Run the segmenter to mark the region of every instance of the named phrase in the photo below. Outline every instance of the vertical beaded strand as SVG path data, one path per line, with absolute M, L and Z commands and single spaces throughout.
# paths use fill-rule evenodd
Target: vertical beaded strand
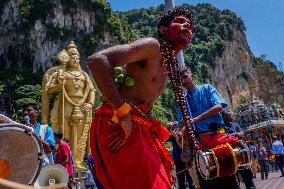
M 179 105 L 181 109 L 183 120 L 185 124 L 181 127 L 184 127 L 185 131 L 185 136 L 184 136 L 186 144 L 186 147 L 193 148 L 195 149 L 190 149 L 191 152 L 198 147 L 196 142 L 194 133 L 192 131 L 190 124 L 190 117 L 187 112 L 185 97 L 183 93 L 181 74 L 179 69 L 178 67 L 178 63 L 176 59 L 174 54 L 174 50 L 172 50 L 172 46 L 168 42 L 163 39 L 159 39 L 160 45 L 160 49 L 163 61 L 164 66 L 166 67 L 167 73 L 171 81 L 172 87 L 173 90 L 176 98 L 176 100 Z

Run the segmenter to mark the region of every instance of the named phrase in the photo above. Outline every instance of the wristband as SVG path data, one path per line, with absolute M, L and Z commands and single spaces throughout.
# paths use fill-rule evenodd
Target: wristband
M 123 117 L 124 116 L 128 113 L 129 113 L 132 108 L 128 103 L 124 103 L 123 105 L 118 108 L 114 110 L 113 111 L 113 116 L 111 120 L 112 121 L 115 123 L 118 123 L 119 122 L 119 118 Z

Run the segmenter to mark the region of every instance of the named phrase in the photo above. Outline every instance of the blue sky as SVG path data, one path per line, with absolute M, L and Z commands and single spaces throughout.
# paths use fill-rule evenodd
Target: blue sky
M 267 55 L 267 59 L 278 65 L 280 61 L 282 64 L 282 71 L 284 71 L 284 0 L 210 0 L 175 0 L 175 4 L 178 5 L 185 3 L 196 5 L 198 3 L 211 3 L 216 7 L 220 9 L 228 9 L 234 12 L 244 20 L 246 27 L 246 34 L 249 45 L 254 55 L 259 56 L 263 54 Z M 147 8 L 151 6 L 156 6 L 160 4 L 164 3 L 164 0 L 107 0 L 111 5 L 113 10 L 126 11 L 124 10 L 143 8 L 141 7 Z

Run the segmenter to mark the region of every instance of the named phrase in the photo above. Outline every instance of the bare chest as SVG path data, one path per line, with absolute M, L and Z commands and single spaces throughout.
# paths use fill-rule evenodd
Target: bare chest
M 124 70 L 125 74 L 125 75 L 130 76 L 135 80 L 135 85 L 132 87 L 123 86 L 121 87 L 121 91 L 123 94 L 123 96 L 130 97 L 130 99 L 135 99 L 135 101 L 142 102 L 150 102 L 155 101 L 155 100 L 161 93 L 164 89 L 166 85 L 167 81 L 167 74 L 165 69 L 161 63 L 159 58 L 156 60 L 145 62 L 138 62 L 127 65 Z
M 136 81 L 140 83 L 140 84 L 145 83 L 156 85 L 163 84 L 165 83 L 167 79 L 167 75 L 166 70 L 160 61 L 159 57 L 158 59 L 146 62 L 143 61 L 131 64 L 126 66 L 125 71 L 125 75 L 128 75 L 134 78 L 135 80 Z

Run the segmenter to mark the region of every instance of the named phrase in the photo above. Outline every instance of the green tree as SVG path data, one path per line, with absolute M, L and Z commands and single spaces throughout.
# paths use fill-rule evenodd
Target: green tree
M 15 107 L 16 109 L 20 109 L 25 105 L 31 103 L 35 104 L 39 104 L 40 106 L 41 98 L 41 86 L 39 85 L 24 85 L 15 90 L 15 94 L 16 102 Z

